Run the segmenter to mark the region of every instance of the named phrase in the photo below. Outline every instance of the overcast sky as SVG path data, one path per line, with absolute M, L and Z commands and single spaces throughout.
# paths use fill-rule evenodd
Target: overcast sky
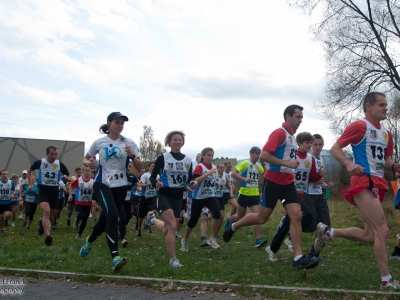
M 335 140 L 312 104 L 320 95 L 325 73 L 325 65 L 321 47 L 311 40 L 309 17 L 289 8 L 284 1 L 269 0 L 251 1 L 180 0 L 150 1 L 129 1 L 125 0 L 97 1 L 24 0 L 24 1 L 0 1 L 0 91 L 3 127 L 1 136 L 14 137 L 85 141 L 87 150 L 93 141 L 101 136 L 98 129 L 110 112 L 119 111 L 129 117 L 122 135 L 132 138 L 138 144 L 145 124 L 153 128 L 156 139 L 162 140 L 170 130 L 183 130 L 186 134 L 186 143 L 182 152 L 193 157 L 205 147 L 214 147 L 215 156 L 246 158 L 252 145 L 263 146 L 272 130 L 280 126 L 283 121 L 283 110 L 288 104 L 304 105 L 304 120 L 298 132 L 305 131 L 322 134 L 325 138 L 325 148 L 329 148 Z

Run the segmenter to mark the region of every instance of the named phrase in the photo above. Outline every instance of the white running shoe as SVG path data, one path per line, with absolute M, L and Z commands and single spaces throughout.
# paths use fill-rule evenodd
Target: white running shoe
M 171 260 L 169 264 L 170 267 L 176 268 L 183 267 L 183 266 L 179 261 L 179 260 L 175 258 Z
M 269 256 L 269 260 L 273 262 L 276 262 L 277 260 L 275 253 L 270 249 L 270 246 L 267 246 L 269 247 L 265 247 L 267 248 L 265 249 Z
M 330 241 L 331 239 L 332 238 L 326 235 L 326 234 L 330 229 L 330 227 L 321 222 L 317 224 L 316 235 L 314 242 L 314 246 L 316 253 L 318 253 L 319 254 L 322 250 L 326 242 Z
M 151 211 L 147 214 L 146 221 L 145 219 L 143 226 L 144 224 L 144 229 L 149 230 L 147 229 L 151 229 L 151 227 L 153 224 L 151 220 L 155 218 L 155 214 Z
M 128 241 L 124 238 L 124 240 L 123 238 L 121 243 L 124 248 L 128 245 Z
M 15 223 L 13 222 L 11 222 L 11 227 L 15 227 Z
M 207 243 L 209 245 L 214 249 L 220 249 L 220 247 L 216 241 L 216 239 L 214 238 L 210 238 L 212 237 L 208 238 Z
M 285 242 L 285 243 L 287 246 L 289 251 L 292 252 L 293 252 L 293 246 L 291 241 L 289 237 L 287 237 L 284 242 Z
M 182 248 L 181 246 L 181 251 L 184 252 L 189 252 L 189 249 L 188 242 L 185 242 L 182 238 L 181 242 Z
M 395 280 L 393 279 L 395 278 L 391 278 L 384 286 L 382 283 L 380 285 L 381 289 L 400 289 L 400 285 L 399 281 Z

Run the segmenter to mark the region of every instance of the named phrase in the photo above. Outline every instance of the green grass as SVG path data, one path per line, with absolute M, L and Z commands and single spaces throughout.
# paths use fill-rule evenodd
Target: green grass
M 128 248 L 120 248 L 120 254 L 128 258 L 128 264 L 116 274 L 127 276 L 218 282 L 227 282 L 242 285 L 246 284 L 361 290 L 379 290 L 379 273 L 375 263 L 372 246 L 345 240 L 335 239 L 326 245 L 321 255 L 324 260 L 317 268 L 306 271 L 296 271 L 292 269 L 293 256 L 283 244 L 277 255 L 278 262 L 274 263 L 269 261 L 264 247 L 254 249 L 253 227 L 242 228 L 234 236 L 229 244 L 225 244 L 221 237 L 218 241 L 222 249 L 216 251 L 210 247 L 199 248 L 200 232 L 199 223 L 193 231 L 189 241 L 190 252 L 184 254 L 180 250 L 180 240 L 176 241 L 177 256 L 185 268 L 173 269 L 168 266 L 169 259 L 166 253 L 163 235 L 153 227 L 154 236 L 150 236 L 144 231 L 142 238 L 137 238 L 132 221 L 128 226 Z M 37 236 L 37 221 L 32 225 L 31 232 L 21 227 L 22 221 L 18 218 L 15 228 L 7 227 L 5 233 L 0 235 L 0 254 L 2 267 L 84 273 L 95 275 L 113 275 L 110 256 L 104 234 L 95 242 L 89 256 L 85 258 L 79 257 L 79 250 L 84 243 L 75 239 L 76 231 L 66 225 L 65 213 L 58 221 L 58 229 L 53 233 L 54 240 L 51 248 L 44 245 L 44 236 Z M 342 228 L 352 226 L 362 226 L 358 210 L 342 200 L 328 200 L 331 213 L 332 227 Z M 388 197 L 383 204 L 391 231 L 388 244 L 388 253 L 391 252 L 396 242 L 395 234 L 400 232 L 400 214 L 393 209 L 393 200 Z M 276 227 L 285 212 L 279 203 L 269 222 L 263 226 L 262 234 L 270 243 L 275 233 Z M 300 299 L 303 293 L 272 291 L 268 291 L 268 297 L 291 299 Z M 314 234 L 303 234 L 303 254 L 307 253 L 314 239 Z M 389 262 L 392 275 L 400 279 L 400 263 Z M 241 295 L 252 296 L 263 292 L 244 287 L 240 288 Z M 94 219 L 90 218 L 83 236 L 86 237 L 91 231 Z M 340 294 L 330 294 L 330 299 L 346 299 Z M 36 221 L 40 217 L 41 211 L 39 208 L 35 217 Z M 374 299 L 386 299 L 375 295 Z M 352 299 L 358 299 L 356 294 Z M 93 276 L 93 281 L 98 277 Z

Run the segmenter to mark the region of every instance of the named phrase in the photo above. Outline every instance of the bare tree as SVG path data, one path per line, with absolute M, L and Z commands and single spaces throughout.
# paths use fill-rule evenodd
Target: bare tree
M 362 99 L 368 92 L 376 90 L 381 92 L 390 93 L 394 91 L 400 91 L 400 76 L 398 72 L 398 67 L 400 43 L 400 8 L 398 0 L 288 0 L 289 4 L 301 9 L 305 12 L 310 14 L 315 13 L 322 16 L 322 20 L 312 26 L 311 30 L 314 37 L 317 41 L 321 42 L 324 48 L 328 66 L 326 75 L 327 79 L 323 95 L 316 102 L 317 107 L 324 117 L 330 121 L 331 130 L 335 133 L 342 132 L 345 126 L 358 117 L 362 103 Z
M 400 95 L 398 96 L 393 98 L 393 99 L 390 103 L 388 109 L 388 113 L 386 122 L 386 126 L 391 133 L 393 138 L 394 148 L 394 158 L 393 156 L 394 161 L 398 162 L 400 159 L 400 155 L 398 146 L 400 142 Z
M 145 168 L 147 169 L 147 163 L 153 161 L 162 153 L 166 152 L 165 148 L 160 141 L 154 139 L 154 133 L 151 127 L 146 125 L 144 126 L 143 127 L 143 134 L 140 138 L 140 145 L 141 159 Z

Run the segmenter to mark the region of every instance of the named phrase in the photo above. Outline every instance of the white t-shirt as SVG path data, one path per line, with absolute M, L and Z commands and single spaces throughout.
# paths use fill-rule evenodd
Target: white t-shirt
M 95 179 L 95 182 L 99 182 L 105 184 L 111 188 L 114 187 L 126 186 L 127 181 L 127 177 L 126 173 L 129 162 L 129 158 L 125 150 L 126 144 L 130 147 L 136 157 L 140 157 L 140 150 L 134 141 L 128 138 L 121 137 L 115 141 L 106 136 L 95 141 L 89 149 L 88 154 L 93 157 L 98 153 L 99 155 L 99 171 Z

